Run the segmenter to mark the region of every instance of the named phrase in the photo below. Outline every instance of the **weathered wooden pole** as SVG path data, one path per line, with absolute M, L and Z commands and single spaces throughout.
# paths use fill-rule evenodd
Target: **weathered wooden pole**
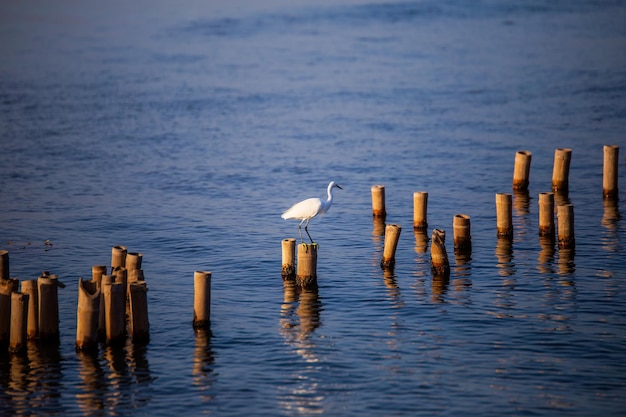
M 147 293 L 148 289 L 145 281 L 130 283 L 129 292 L 130 316 L 130 332 L 133 342 L 138 343 L 143 343 L 149 341 L 149 325 L 148 314 Z
M 431 266 L 432 272 L 436 275 L 447 275 L 450 271 L 448 257 L 445 245 L 445 231 L 440 229 L 434 229 L 432 234 L 431 253 Z
M 194 271 L 194 311 L 193 328 L 210 328 L 210 312 L 211 290 L 211 272 L 207 271 Z
M 569 148 L 557 148 L 555 151 L 554 160 L 552 182 L 552 191 L 560 191 L 567 193 L 569 188 L 569 184 L 568 180 L 572 150 Z
M 128 284 L 129 288 L 132 283 L 140 282 L 144 282 L 145 280 L 144 273 L 142 269 L 135 269 L 137 270 L 132 270 L 128 271 Z
M 557 206 L 558 230 L 558 244 L 559 248 L 572 248 L 575 246 L 574 227 L 574 208 L 572 204 Z
M 616 199 L 619 193 L 618 184 L 619 146 L 613 145 L 605 145 L 603 149 L 604 151 L 603 176 L 603 197 L 606 199 Z
M 59 317 L 58 294 L 58 287 L 65 287 L 58 279 L 58 276 L 44 272 L 38 279 L 39 305 L 39 340 L 43 342 L 59 343 Z
M 142 269 L 142 259 L 143 255 L 142 253 L 134 252 L 127 252 L 126 258 L 125 261 L 125 267 L 128 271 Z
M 513 237 L 512 209 L 512 195 L 508 193 L 496 193 L 496 206 L 497 228 L 497 235 L 500 237 Z
M 38 335 L 39 310 L 38 281 L 35 279 L 31 280 L 26 280 L 21 282 L 21 292 L 29 296 L 27 326 L 27 339 L 36 339 Z
M 11 313 L 11 294 L 18 290 L 19 281 L 16 279 L 0 279 L 0 346 L 5 347 L 9 344 L 10 335 Z
M 107 267 L 104 265 L 95 265 L 93 266 L 92 267 L 92 281 L 98 284 L 99 285 L 101 281 L 102 276 L 107 274 Z
M 554 223 L 554 193 L 550 192 L 541 192 L 539 195 L 539 236 L 546 237 L 554 237 L 555 232 Z
M 11 312 L 10 339 L 9 352 L 16 353 L 24 351 L 26 347 L 27 335 L 28 304 L 29 300 L 29 296 L 20 292 L 13 292 L 11 295 Z
M 394 268 L 395 264 L 395 255 L 398 243 L 402 228 L 399 224 L 387 224 L 385 230 L 385 235 L 383 252 L 383 256 L 381 262 L 381 267 L 384 269 L 390 268 Z
M 470 216 L 465 214 L 456 214 L 453 219 L 453 231 L 454 247 L 455 253 L 458 252 L 464 253 L 471 252 L 471 231 Z
M 119 245 L 112 248 L 112 256 L 111 265 L 112 269 L 119 267 L 125 267 L 125 265 L 127 254 L 127 247 Z
M 414 192 L 413 197 L 414 209 L 413 222 L 414 230 L 426 230 L 428 225 L 427 222 L 427 214 L 428 192 Z
M 371 187 L 372 203 L 372 211 L 373 217 L 382 218 L 386 218 L 385 197 L 385 187 L 382 185 L 375 185 Z
M 124 297 L 126 300 L 126 296 L 128 289 L 128 272 L 126 268 L 122 266 L 120 266 L 113 268 L 113 273 L 111 274 L 115 276 L 115 282 L 118 283 L 122 284 L 125 293 Z
M 303 243 L 298 246 L 297 262 L 296 281 L 300 286 L 305 286 L 316 282 L 317 276 L 317 263 L 318 243 L 309 244 Z
M 105 316 L 106 339 L 108 344 L 114 345 L 118 344 L 122 344 L 125 339 L 125 289 L 122 283 L 116 282 L 111 283 L 107 283 L 103 285 Z
M 293 278 L 295 275 L 295 256 L 296 238 L 287 238 L 282 240 L 282 275 L 283 279 Z
M 82 277 L 79 278 L 78 293 L 77 323 L 76 344 L 76 349 L 85 351 L 96 350 L 98 346 L 98 325 L 99 321 L 101 292 L 98 284 L 92 281 L 83 281 Z
M 10 278 L 9 261 L 9 252 L 5 250 L 0 250 L 0 279 L 5 279 L 5 280 Z
M 513 177 L 513 190 L 527 190 L 529 185 L 529 178 L 532 155 L 530 151 L 523 150 L 521 151 L 517 151 L 515 158 L 514 172 Z

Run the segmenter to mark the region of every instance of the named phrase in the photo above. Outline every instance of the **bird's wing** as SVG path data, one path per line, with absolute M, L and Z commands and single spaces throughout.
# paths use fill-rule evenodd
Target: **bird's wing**
M 318 214 L 322 205 L 320 198 L 310 198 L 295 204 L 280 216 L 284 219 L 300 219 L 311 218 Z

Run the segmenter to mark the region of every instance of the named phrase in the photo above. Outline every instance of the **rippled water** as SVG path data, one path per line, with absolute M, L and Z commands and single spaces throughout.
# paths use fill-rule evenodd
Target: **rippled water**
M 188 1 L 162 5 L 143 3 L 6 2 L 0 6 L 0 248 L 10 251 L 11 276 L 29 280 L 48 269 L 68 285 L 59 291 L 61 343 L 58 348 L 31 345 L 25 355 L 0 355 L 0 411 L 16 415 L 202 415 L 620 415 L 626 407 L 626 280 L 623 214 L 625 197 L 613 205 L 602 200 L 602 145 L 621 145 L 620 182 L 624 188 L 624 127 L 626 120 L 626 3 L 622 1 L 537 1 L 299 2 L 270 1 L 222 4 Z M 102 347 L 96 356 L 74 352 L 78 276 L 89 277 L 92 265 L 108 264 L 114 244 L 144 253 L 152 338 L 146 346 Z M 281 279 L 281 239 L 297 236 L 297 223 L 282 221 L 279 213 L 301 198 L 322 195 L 330 179 L 342 185 L 327 216 L 313 220 L 309 231 L 318 242 L 318 288 L 301 289 Z M 563 251 L 538 239 L 538 192 L 550 191 L 554 148 L 573 148 L 569 198 L 575 209 L 576 251 Z M 412 229 L 413 191 L 429 191 L 428 226 L 447 230 L 451 269 L 449 280 L 431 275 L 429 248 Z M 533 151 L 529 195 L 514 194 L 514 237 L 511 244 L 496 238 L 494 193 L 510 192 L 515 151 Z M 386 185 L 388 222 L 402 225 L 394 272 L 381 271 L 382 225 L 372 220 L 370 186 Z M 193 332 L 193 271 L 213 271 L 211 334 Z M 473 252 L 470 260 L 454 259 L 451 219 L 460 212 L 471 216 Z

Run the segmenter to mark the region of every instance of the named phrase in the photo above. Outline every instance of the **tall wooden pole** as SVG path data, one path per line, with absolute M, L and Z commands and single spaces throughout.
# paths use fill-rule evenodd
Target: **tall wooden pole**
M 399 224 L 387 224 L 385 230 L 385 236 L 383 254 L 381 265 L 382 268 L 393 268 L 395 265 L 395 255 L 398 243 L 402 228 Z
M 17 353 L 25 350 L 27 338 L 27 329 L 28 307 L 29 296 L 20 292 L 13 292 L 11 295 L 11 318 L 10 341 L 9 351 L 13 353 Z
M 557 206 L 558 232 L 558 244 L 559 248 L 572 248 L 575 246 L 574 225 L 574 208 L 572 204 Z
M 496 206 L 497 228 L 497 235 L 500 237 L 513 237 L 512 209 L 512 195 L 508 193 L 498 193 L 496 196 Z
M 428 226 L 427 218 L 428 192 L 414 192 L 413 197 L 414 209 L 413 222 L 414 230 L 426 230 Z
M 552 181 L 552 190 L 561 192 L 567 194 L 569 187 L 569 180 L 568 182 L 572 150 L 569 148 L 559 148 L 555 150 Z
M 431 268 L 433 273 L 437 275 L 448 275 L 450 271 L 448 257 L 445 245 L 445 231 L 440 229 L 434 229 L 432 234 L 431 253 Z
M 382 218 L 386 218 L 385 195 L 385 187 L 382 185 L 375 185 L 371 187 L 372 201 L 372 211 L 373 217 Z
M 125 338 L 125 289 L 122 283 L 117 282 L 103 284 L 105 315 L 106 339 L 108 344 L 114 345 L 118 344 L 122 344 Z
M 119 245 L 112 248 L 112 256 L 111 265 L 112 269 L 119 267 L 125 267 L 127 253 L 127 247 Z
M 550 192 L 543 192 L 539 194 L 539 236 L 546 237 L 554 237 L 555 232 L 554 221 L 554 193 Z
M 295 277 L 295 258 L 296 238 L 287 238 L 282 240 L 282 276 L 284 279 L 291 278 Z
M 471 252 L 471 231 L 470 216 L 465 214 L 456 214 L 453 219 L 453 232 L 454 246 L 455 252 L 460 252 L 464 253 Z
M 518 190 L 527 190 L 529 185 L 529 179 L 532 154 L 530 151 L 523 150 L 516 153 L 514 169 L 513 180 L 513 189 Z
M 27 335 L 28 339 L 35 339 L 38 337 L 39 307 L 39 303 L 38 282 L 34 278 L 33 280 L 26 280 L 21 282 L 21 291 L 29 296 L 27 326 Z
M 317 276 L 317 265 L 318 243 L 309 244 L 303 243 L 298 246 L 297 262 L 296 281 L 300 286 L 305 286 L 316 282 Z
M 144 280 L 140 282 L 134 282 L 130 284 L 129 291 L 130 317 L 130 332 L 133 342 L 138 343 L 143 343 L 149 341 L 149 323 L 148 316 L 147 293 L 148 289 Z
M 125 267 L 128 271 L 142 269 L 142 261 L 143 255 L 142 253 L 134 252 L 127 252 L 126 258 L 125 261 Z
M 92 281 L 84 281 L 79 277 L 78 294 L 77 323 L 76 344 L 77 350 L 96 350 L 98 345 L 98 327 L 100 308 L 100 290 L 98 284 Z
M 11 313 L 11 294 L 18 290 L 19 281 L 16 279 L 0 279 L 0 346 L 6 347 L 9 343 L 10 335 Z
M 9 252 L 5 250 L 0 250 L 0 279 L 4 279 L 6 280 L 10 278 L 9 261 Z
M 210 313 L 211 291 L 211 272 L 207 271 L 194 271 L 194 315 L 193 324 L 194 328 L 210 328 Z
M 619 193 L 618 186 L 619 147 L 615 145 L 605 145 L 603 149 L 604 153 L 603 174 L 603 197 L 606 199 L 616 199 Z
M 57 275 L 44 274 L 38 278 L 39 306 L 39 337 L 40 341 L 44 342 L 59 343 L 59 318 L 58 295 L 58 287 L 60 286 Z

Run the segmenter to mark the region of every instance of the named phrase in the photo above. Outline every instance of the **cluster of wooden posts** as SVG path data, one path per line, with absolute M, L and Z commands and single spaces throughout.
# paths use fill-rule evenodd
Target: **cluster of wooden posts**
M 125 246 L 114 246 L 112 250 L 112 259 L 109 276 L 105 265 L 92 267 L 92 280 L 84 280 L 79 277 L 76 337 L 76 349 L 84 351 L 97 350 L 99 342 L 103 341 L 110 345 L 124 344 L 128 335 L 137 343 L 146 343 L 149 338 L 149 328 L 147 298 L 147 288 L 142 268 L 142 253 L 128 252 Z M 59 344 L 59 328 L 58 287 L 64 287 L 56 275 L 45 272 L 37 279 L 21 281 L 21 291 L 19 291 L 20 281 L 14 278 L 9 278 L 9 255 L 7 251 L 0 251 L 0 344 L 4 346 L 8 343 L 9 352 L 20 353 L 26 348 L 27 340 L 36 340 L 42 344 Z
M 539 193 L 539 236 L 553 240 L 558 237 L 558 248 L 563 249 L 574 248 L 575 243 L 574 230 L 574 207 L 569 201 L 569 172 L 572 150 L 568 148 L 555 149 L 552 182 L 552 191 Z M 317 245 L 302 244 L 298 246 L 298 268 L 296 273 L 294 266 L 295 239 L 283 239 L 282 244 L 282 278 L 289 278 L 295 275 L 296 279 L 306 283 L 316 278 Z M 609 200 L 618 200 L 618 173 L 619 147 L 615 145 L 604 145 L 603 183 L 603 198 Z M 512 193 L 497 193 L 495 197 L 497 237 L 504 240 L 513 240 L 512 204 Z M 472 248 L 470 216 L 466 214 L 456 214 L 453 219 L 454 253 L 461 256 L 470 256 Z M 431 269 L 435 275 L 448 275 L 450 270 L 445 244 L 446 231 L 441 229 L 434 229 L 431 238 Z M 528 192 L 530 169 L 532 154 L 529 150 L 516 152 L 513 176 L 513 189 L 517 192 Z M 386 224 L 384 231 L 384 245 L 381 265 L 382 269 L 393 269 L 395 265 L 395 255 L 402 226 L 398 224 Z M 415 192 L 413 196 L 414 206 L 413 226 L 415 231 L 425 233 L 428 226 L 427 219 L 428 192 Z M 381 185 L 375 185 L 371 187 L 373 217 L 384 221 L 386 217 L 385 196 L 385 188 Z M 555 208 L 558 221 L 554 221 Z

